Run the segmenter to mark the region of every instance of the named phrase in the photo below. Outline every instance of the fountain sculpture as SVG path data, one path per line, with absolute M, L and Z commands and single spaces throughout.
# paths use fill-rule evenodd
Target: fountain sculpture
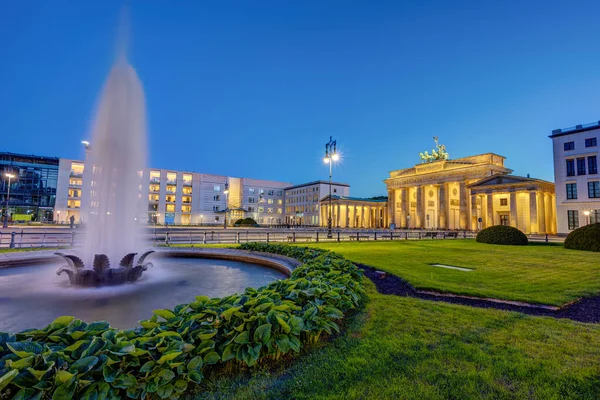
M 104 87 L 92 126 L 92 145 L 86 145 L 83 200 L 86 229 L 82 258 L 89 264 L 93 261 L 93 269 L 84 269 L 82 259 L 77 256 L 59 254 L 67 261 L 67 265 L 60 268 L 56 273 L 67 272 L 73 285 L 97 285 L 107 283 L 121 283 L 136 280 L 147 267 L 143 260 L 150 252 L 145 253 L 133 267 L 134 250 L 141 248 L 138 218 L 143 215 L 142 186 L 146 156 L 145 100 L 141 84 L 134 69 L 127 60 L 124 17 L 122 18 L 118 54 Z M 125 254 L 118 268 L 109 268 L 109 260 L 117 260 Z

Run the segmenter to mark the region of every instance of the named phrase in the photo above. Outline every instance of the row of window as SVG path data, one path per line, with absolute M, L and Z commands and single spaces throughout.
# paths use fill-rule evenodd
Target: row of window
M 588 184 L 588 198 L 600 198 L 600 181 L 589 181 Z M 567 199 L 571 200 L 578 198 L 577 187 L 577 183 L 566 183 L 566 189 Z
M 266 194 L 269 196 L 283 196 L 283 190 L 276 190 L 268 189 L 270 190 L 266 190 Z M 251 194 L 257 194 L 263 195 L 265 194 L 265 190 L 263 189 L 249 188 L 248 191 Z
M 567 176 L 575 176 L 575 161 L 577 168 L 577 175 L 586 175 L 586 157 L 574 159 L 567 159 L 566 164 Z M 597 161 L 597 156 L 588 156 L 587 159 L 587 174 L 598 174 Z
M 567 210 L 568 222 L 568 229 L 573 230 L 579 228 L 579 210 Z M 600 223 L 600 210 L 591 210 L 588 216 L 589 220 L 584 222 L 591 224 Z
M 597 146 L 597 139 L 598 138 L 594 137 L 593 138 L 589 138 L 585 139 L 585 146 L 586 148 L 590 147 L 594 147 Z M 576 149 L 575 148 L 575 144 L 572 140 L 571 142 L 565 142 L 564 145 L 564 151 L 568 151 Z

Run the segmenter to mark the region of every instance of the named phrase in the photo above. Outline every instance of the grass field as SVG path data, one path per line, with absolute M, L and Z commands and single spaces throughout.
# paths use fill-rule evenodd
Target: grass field
M 532 317 L 517 313 L 483 309 L 377 294 L 372 283 L 367 282 L 367 303 L 364 309 L 351 319 L 349 327 L 340 337 L 287 365 L 280 365 L 278 371 L 259 370 L 234 379 L 223 379 L 213 382 L 207 391 L 194 399 L 489 399 L 596 399 L 600 390 L 600 326 L 544 317 Z
M 542 304 L 561 305 L 581 297 L 600 293 L 600 262 L 597 253 L 563 249 L 562 245 L 531 244 L 527 246 L 505 246 L 481 244 L 471 240 L 422 240 L 420 241 L 322 243 L 310 245 L 335 251 L 353 261 L 370 265 L 397 275 L 405 279 L 417 288 L 477 296 L 529 302 Z M 429 265 L 436 263 L 475 269 L 469 272 L 433 267 Z

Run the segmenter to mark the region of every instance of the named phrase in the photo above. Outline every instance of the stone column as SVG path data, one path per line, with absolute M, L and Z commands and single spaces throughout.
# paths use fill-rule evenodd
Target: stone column
M 486 195 L 487 199 L 487 222 L 486 220 L 487 226 L 485 227 L 489 227 L 495 225 L 494 217 L 493 202 L 493 193 L 489 193 Z
M 401 197 L 401 213 L 400 215 L 401 221 L 399 221 L 399 226 L 403 227 L 406 226 L 407 222 L 406 218 L 408 214 L 408 199 L 407 201 L 408 195 L 408 188 L 403 188 L 400 195 Z
M 443 183 L 437 186 L 438 196 L 437 195 L 438 202 L 437 207 L 438 205 L 438 225 L 437 223 L 439 229 L 447 229 L 447 213 L 446 209 L 447 197 L 445 183 Z
M 478 221 L 477 223 L 478 216 L 477 199 L 477 195 L 473 194 L 471 194 L 471 216 L 470 220 L 471 230 L 477 230 L 478 228 Z
M 512 191 L 514 192 L 510 192 L 510 209 L 509 222 L 510 226 L 517 228 L 518 227 L 517 218 L 517 205 L 516 192 Z
M 545 195 L 542 191 L 539 195 L 538 216 L 538 232 L 543 234 L 548 232 L 546 221 L 546 214 Z
M 415 222 L 414 226 L 417 227 L 423 227 L 424 225 L 424 214 L 423 193 L 424 191 L 422 186 L 417 186 L 416 189 L 416 209 Z
M 395 209 L 397 208 L 395 207 L 396 201 L 396 194 L 394 190 L 388 190 L 388 194 L 387 211 L 390 216 L 392 216 L 392 221 L 394 221 Z
M 463 180 L 459 185 L 460 206 L 459 215 L 459 225 L 461 230 L 464 230 L 468 229 L 468 222 L 469 218 L 468 213 L 468 196 L 467 191 L 466 184 Z
M 538 218 L 537 195 L 537 191 L 529 191 L 530 207 L 530 214 L 529 229 L 530 233 L 535 234 L 541 232 L 538 226 Z

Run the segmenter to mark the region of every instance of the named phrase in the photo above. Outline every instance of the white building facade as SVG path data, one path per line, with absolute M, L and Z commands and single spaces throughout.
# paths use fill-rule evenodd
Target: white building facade
M 554 130 L 549 137 L 553 140 L 554 174 L 555 178 L 556 202 L 558 234 L 566 234 L 579 227 L 587 224 L 600 222 L 600 176 L 598 172 L 598 140 L 600 136 L 600 122 L 577 126 L 570 128 Z
M 180 171 L 148 168 L 144 172 L 139 190 L 140 204 L 139 222 L 151 225 L 191 225 L 214 226 L 233 225 L 236 220 L 248 217 L 255 219 L 258 223 L 267 225 L 282 224 L 284 219 L 284 188 L 290 186 L 290 182 L 282 182 Z M 68 224 L 72 215 L 76 223 L 86 220 L 81 212 L 87 183 L 84 178 L 84 162 L 60 158 L 55 211 L 55 222 Z
M 308 226 L 322 226 L 321 213 L 319 208 L 320 200 L 329 195 L 330 185 L 328 181 L 314 181 L 308 183 L 286 187 L 285 190 L 285 222 L 287 225 Z M 331 192 L 332 196 L 337 196 L 348 197 L 350 194 L 350 186 L 345 183 L 341 183 L 331 182 Z

